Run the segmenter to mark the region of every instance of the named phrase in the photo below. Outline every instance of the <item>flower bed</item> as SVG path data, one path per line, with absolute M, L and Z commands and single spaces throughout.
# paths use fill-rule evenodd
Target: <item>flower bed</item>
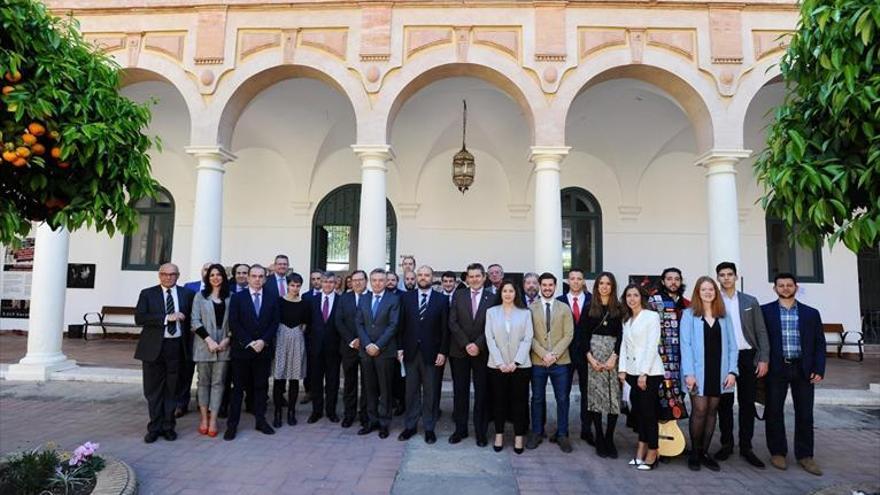
M 99 473 L 105 468 L 106 462 L 101 456 L 95 454 L 100 445 L 90 442 L 86 442 L 71 453 L 57 451 L 54 445 L 50 444 L 33 450 L 8 456 L 0 464 L 0 493 L 16 495 L 82 495 L 91 494 L 95 488 Z

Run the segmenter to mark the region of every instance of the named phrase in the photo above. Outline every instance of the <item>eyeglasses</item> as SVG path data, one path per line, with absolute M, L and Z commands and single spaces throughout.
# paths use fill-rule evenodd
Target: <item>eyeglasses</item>
M 173 276 L 179 276 L 179 272 L 174 272 L 170 273 L 164 272 L 159 272 L 159 275 L 162 276 L 172 277 Z

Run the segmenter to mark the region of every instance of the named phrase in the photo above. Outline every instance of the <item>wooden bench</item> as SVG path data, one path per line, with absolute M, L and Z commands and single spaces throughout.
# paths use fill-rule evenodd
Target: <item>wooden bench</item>
M 103 306 L 100 312 L 90 312 L 83 315 L 84 324 L 83 333 L 83 339 L 87 340 L 89 326 L 100 326 L 103 331 L 103 337 L 106 338 L 107 334 L 107 327 L 124 328 L 140 328 L 140 325 L 136 325 L 133 321 L 129 322 L 117 321 L 107 321 L 106 317 L 113 317 L 124 316 L 133 318 L 135 314 L 136 308 L 132 307 L 114 306 Z
M 844 346 L 857 346 L 859 358 L 860 363 L 864 359 L 863 346 L 864 342 L 863 337 L 863 333 L 860 331 L 845 331 L 843 325 L 838 323 L 827 323 L 823 324 L 823 333 L 837 335 L 837 340 L 835 341 L 828 342 L 828 344 L 837 345 L 837 354 L 838 358 L 842 358 L 842 350 Z M 847 342 L 847 336 L 851 334 L 858 336 L 858 339 L 854 341 L 851 339 Z

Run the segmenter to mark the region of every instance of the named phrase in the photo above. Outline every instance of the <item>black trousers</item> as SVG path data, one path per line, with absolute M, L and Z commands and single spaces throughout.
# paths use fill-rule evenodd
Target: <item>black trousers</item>
M 404 362 L 406 373 L 406 399 L 405 428 L 410 429 L 416 429 L 420 416 L 425 431 L 434 431 L 436 419 L 434 403 L 437 368 L 433 363 L 426 363 L 421 352 L 417 351 L 415 356 Z
M 488 354 L 482 351 L 477 357 L 468 356 L 460 358 L 452 357 L 450 363 L 452 373 L 454 394 L 453 418 L 455 425 L 455 432 L 463 435 L 468 433 L 468 418 L 470 406 L 470 393 L 471 383 L 473 383 L 474 393 L 473 421 L 475 433 L 478 438 L 486 436 L 488 427 L 488 412 L 486 408 L 487 382 L 488 371 L 487 362 Z
M 505 423 L 507 419 L 512 420 L 515 436 L 525 435 L 528 429 L 529 409 L 529 387 L 531 379 L 531 370 L 527 368 L 517 368 L 513 373 L 504 373 L 496 369 L 488 369 L 488 380 L 491 384 L 493 411 L 493 418 L 496 435 L 504 432 Z
M 590 431 L 591 423 L 589 419 L 588 408 L 588 377 L 589 367 L 585 353 L 581 353 L 570 346 L 569 351 L 572 366 L 570 367 L 569 388 L 568 395 L 570 396 L 574 375 L 577 374 L 578 378 L 578 385 L 580 393 L 580 409 L 579 414 L 582 431 Z M 546 412 L 544 416 L 546 419 Z
M 370 425 L 386 428 L 390 427 L 392 410 L 392 383 L 397 367 L 397 360 L 393 357 L 361 357 L 362 370 L 365 376 L 367 413 Z
M 144 395 L 148 403 L 149 424 L 147 428 L 149 432 L 156 433 L 173 430 L 176 424 L 174 415 L 174 411 L 177 406 L 177 392 L 180 368 L 180 362 L 183 356 L 183 351 L 181 338 L 164 338 L 159 356 L 155 361 L 142 361 Z
M 435 382 L 433 402 L 434 408 L 434 417 L 439 419 L 440 415 L 440 403 L 442 392 L 442 387 L 446 364 L 445 362 L 444 365 L 436 368 L 435 377 Z M 448 355 L 447 360 L 448 362 Z
M 337 347 L 330 349 L 324 349 L 319 353 L 308 355 L 308 378 L 312 381 L 311 392 L 313 414 L 322 414 L 326 408 L 326 415 L 335 415 L 338 399 L 340 376 L 340 358 Z
M 232 359 L 231 363 L 233 378 L 233 395 L 227 422 L 228 427 L 237 428 L 240 420 L 244 389 L 248 387 L 253 391 L 253 402 L 256 425 L 260 425 L 266 422 L 265 417 L 267 402 L 268 381 L 270 374 L 271 359 L 269 353 L 265 350 L 252 359 Z
M 744 452 L 752 450 L 752 438 L 754 434 L 756 381 L 754 358 L 756 353 L 754 349 L 739 350 L 738 361 L 738 371 L 736 395 L 736 400 L 738 404 L 739 438 L 740 451 Z M 734 393 L 721 394 L 718 412 L 718 419 L 722 445 L 726 447 L 732 447 L 734 443 L 733 433 L 734 419 L 733 411 Z
M 366 388 L 364 378 L 364 374 L 361 369 L 360 359 L 356 350 L 350 349 L 342 353 L 341 362 L 344 385 L 343 394 L 343 403 L 344 407 L 343 418 L 354 421 L 357 417 L 363 424 L 367 422 L 366 401 Z
M 404 365 L 395 359 L 394 364 L 394 373 L 392 387 L 392 393 L 393 405 L 396 406 L 399 404 L 405 407 L 406 391 L 406 381 L 401 372 Z
M 636 430 L 638 434 L 638 441 L 647 444 L 649 449 L 658 449 L 658 411 L 659 405 L 658 392 L 663 376 L 648 376 L 646 390 L 641 390 L 638 386 L 638 376 L 627 374 L 626 381 L 631 387 L 630 397 L 631 413 L 635 413 Z
M 182 356 L 180 362 L 177 402 L 177 407 L 184 409 L 188 409 L 191 398 L 192 381 L 193 381 L 195 370 L 195 364 L 191 357 L 187 358 Z
M 809 382 L 809 377 L 804 374 L 800 359 L 792 362 L 783 364 L 781 369 L 771 371 L 766 377 L 767 389 L 767 402 L 765 412 L 765 421 L 767 445 L 771 455 L 778 455 L 785 456 L 788 452 L 784 414 L 784 406 L 787 393 L 791 388 L 795 419 L 794 449 L 797 460 L 813 456 L 814 441 L 813 418 L 814 392 L 814 385 Z

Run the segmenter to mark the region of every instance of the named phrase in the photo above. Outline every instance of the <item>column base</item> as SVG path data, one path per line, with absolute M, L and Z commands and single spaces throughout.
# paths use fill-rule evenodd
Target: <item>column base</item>
M 71 369 L 77 367 L 75 360 L 68 359 L 62 354 L 60 354 L 60 360 L 33 359 L 29 360 L 27 356 L 18 363 L 9 366 L 5 376 L 6 380 L 11 381 L 47 381 L 52 373 Z

